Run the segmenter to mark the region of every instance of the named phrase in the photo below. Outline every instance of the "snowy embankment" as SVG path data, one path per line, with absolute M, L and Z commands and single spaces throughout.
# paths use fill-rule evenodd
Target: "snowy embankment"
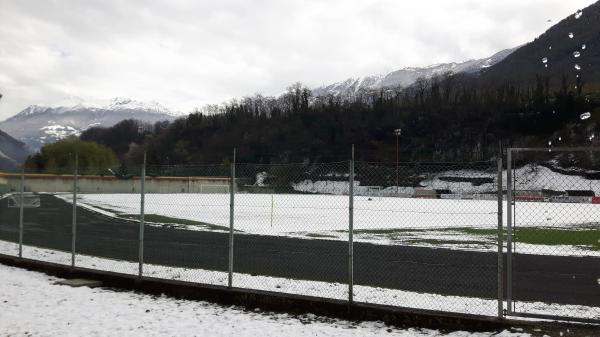
M 372 336 L 389 335 L 393 336 L 452 337 L 503 337 L 531 336 L 527 333 L 496 332 L 482 333 L 454 332 L 448 333 L 423 329 L 397 329 L 378 322 L 352 322 L 316 316 L 311 314 L 296 316 L 278 313 L 245 310 L 240 307 L 230 306 L 226 307 L 206 302 L 175 299 L 163 296 L 158 297 L 129 292 L 121 292 L 100 288 L 75 288 L 54 284 L 58 279 L 44 274 L 0 265 L 0 302 L 2 306 L 0 313 L 0 331 L 7 336 L 184 336 L 356 336 Z
M 360 302 L 430 310 L 492 316 L 497 316 L 497 301 L 493 299 L 441 295 L 428 293 L 421 293 L 392 289 L 354 285 L 354 301 Z M 348 284 L 302 280 L 234 273 L 233 283 L 234 287 L 329 298 L 346 300 L 348 296 Z M 198 269 L 169 267 L 157 265 L 144 264 L 144 276 L 149 277 L 227 286 L 229 275 L 225 272 Z M 518 311 L 561 316 L 567 313 L 576 317 L 586 317 L 600 319 L 596 308 L 578 305 L 565 305 L 537 302 L 519 302 L 515 304 Z M 75 264 L 79 267 L 137 275 L 138 271 L 138 263 L 101 258 L 83 255 L 77 255 Z M 28 246 L 24 246 L 23 254 L 25 258 L 62 264 L 70 265 L 71 259 L 70 253 Z M 0 253 L 15 255 L 17 251 L 17 245 L 0 240 Z M 495 281 L 490 279 L 490 287 L 495 286 Z
M 547 167 L 526 165 L 512 171 L 516 190 L 540 191 L 544 189 L 557 191 L 576 190 L 592 190 L 600 196 L 600 180 L 594 180 L 575 175 L 566 175 L 553 171 Z M 495 193 L 497 189 L 497 173 L 463 169 L 464 170 L 451 170 L 424 175 L 419 188 L 426 189 L 448 190 L 455 194 Z M 293 185 L 294 190 L 307 193 L 347 194 L 349 183 L 345 181 L 317 181 L 305 180 Z M 369 195 L 374 196 L 399 195 L 412 196 L 415 192 L 415 188 L 403 186 L 398 187 L 392 186 L 385 187 L 373 186 L 361 186 L 360 181 L 355 181 L 354 191 L 356 195 Z M 478 179 L 485 178 L 490 181 L 476 185 L 467 181 L 451 181 L 454 178 L 465 179 L 463 178 Z M 502 171 L 502 186 L 506 191 L 507 181 L 507 170 Z

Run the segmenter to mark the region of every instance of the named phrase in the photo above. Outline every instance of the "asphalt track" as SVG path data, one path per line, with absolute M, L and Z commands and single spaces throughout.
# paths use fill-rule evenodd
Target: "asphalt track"
M 354 284 L 406 290 L 415 292 L 486 298 L 497 298 L 497 255 L 492 253 L 418 247 L 377 245 L 365 243 L 354 243 Z M 347 242 L 316 239 L 304 239 L 242 234 L 235 234 L 234 270 L 239 273 L 331 282 L 346 282 L 348 247 Z M 600 306 L 600 258 L 530 255 L 514 254 L 513 298 L 518 301 L 539 301 L 553 303 Z M 228 251 L 228 235 L 224 233 L 175 229 L 164 226 L 145 226 L 144 259 L 146 263 L 221 271 L 227 271 Z M 138 261 L 138 222 L 109 217 L 83 208 L 77 208 L 77 253 L 122 260 Z M 41 195 L 41 208 L 25 208 L 24 225 L 24 244 L 70 252 L 72 204 L 50 195 Z M 18 208 L 7 208 L 7 200 L 3 198 L 0 202 L 0 239 L 18 242 Z

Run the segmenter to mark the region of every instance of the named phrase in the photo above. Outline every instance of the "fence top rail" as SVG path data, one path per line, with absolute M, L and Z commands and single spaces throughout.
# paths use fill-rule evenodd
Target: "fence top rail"
M 154 180 L 184 181 L 229 181 L 229 177 L 195 176 L 150 176 L 146 175 L 145 179 L 149 181 Z M 0 172 L 0 178 L 19 178 L 22 176 L 27 179 L 73 179 L 75 175 L 69 174 L 36 174 L 28 173 L 24 174 L 18 173 L 12 173 Z M 139 180 L 142 178 L 138 176 L 133 176 L 125 179 L 114 176 L 88 175 L 78 175 L 78 179 L 105 180 Z
M 507 152 L 548 152 L 549 150 L 552 152 L 559 152 L 580 151 L 600 151 L 600 147 L 550 147 L 552 148 L 544 147 L 520 147 L 518 148 L 507 148 Z
M 347 164 L 348 160 L 344 161 L 318 162 L 305 163 L 301 162 L 285 163 L 262 163 L 240 162 L 235 162 L 236 166 L 297 166 L 308 167 L 318 165 L 326 165 Z
M 397 162 L 400 165 L 428 165 L 432 166 L 437 165 L 442 165 L 447 166 L 458 165 L 469 166 L 467 165 L 485 164 L 496 163 L 497 159 L 493 158 L 493 159 L 478 161 L 454 161 L 450 162 L 446 161 L 401 161 L 395 162 L 397 161 L 358 161 L 360 160 L 354 161 L 358 164 L 383 165 L 396 165 Z

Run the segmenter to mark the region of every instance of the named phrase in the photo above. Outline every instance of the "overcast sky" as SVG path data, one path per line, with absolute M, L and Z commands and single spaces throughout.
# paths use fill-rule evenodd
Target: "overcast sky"
M 595 2 L 591 0 L 344 0 L 178 0 L 150 1 L 92 0 L 82 1 L 0 0 L 0 91 L 4 96 L 0 103 L 0 119 L 7 118 L 31 104 L 55 105 L 79 98 L 91 101 L 119 96 L 143 100 L 155 100 L 173 109 L 185 112 L 209 103 L 219 103 L 231 98 L 258 93 L 273 95 L 282 92 L 289 84 L 298 81 L 312 87 L 353 77 L 386 72 L 409 66 L 416 66 L 486 57 L 500 50 L 528 42 L 565 17 Z

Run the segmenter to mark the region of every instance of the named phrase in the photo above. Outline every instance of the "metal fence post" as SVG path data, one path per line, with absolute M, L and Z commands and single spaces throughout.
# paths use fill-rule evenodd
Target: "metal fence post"
M 498 239 L 498 259 L 497 263 L 498 273 L 497 277 L 498 297 L 498 319 L 503 317 L 503 244 L 503 189 L 502 178 L 503 164 L 502 159 L 503 153 L 500 145 L 497 161 L 497 177 L 498 181 L 497 185 L 498 211 Z
M 73 198 L 72 221 L 72 235 L 71 250 L 72 248 L 71 257 L 71 267 L 75 267 L 76 245 L 76 235 L 77 213 L 77 199 L 78 177 L 78 154 L 75 154 L 75 161 L 73 181 Z
M 25 169 L 23 166 L 21 177 L 21 181 L 19 211 L 19 255 L 18 253 L 19 258 L 22 258 L 23 244 L 24 221 L 24 183 L 25 179 L 24 175 L 25 173 Z
M 348 256 L 348 297 L 349 305 L 352 305 L 353 301 L 353 246 L 354 208 L 354 153 L 354 145 L 352 145 L 351 159 L 349 162 L 349 217 Z
M 234 256 L 233 258 L 234 248 L 234 213 L 235 191 L 235 176 L 236 154 L 236 150 L 234 147 L 233 152 L 233 159 L 231 164 L 230 179 L 230 217 L 229 240 L 229 250 L 228 273 L 228 287 L 232 289 L 233 281 L 233 264 Z
M 507 234 L 506 232 L 507 238 L 506 237 L 507 247 L 507 259 L 506 282 L 507 313 L 512 315 L 512 201 L 513 197 L 512 196 L 513 191 L 512 190 L 512 153 L 511 148 L 508 148 L 507 151 Z
M 140 214 L 139 237 L 139 267 L 138 276 L 141 278 L 143 275 L 143 262 L 144 254 L 143 250 L 144 246 L 144 223 L 145 201 L 145 187 L 146 165 L 146 153 L 144 150 L 143 159 L 143 164 L 141 169 L 140 188 L 141 197 L 140 202 Z

